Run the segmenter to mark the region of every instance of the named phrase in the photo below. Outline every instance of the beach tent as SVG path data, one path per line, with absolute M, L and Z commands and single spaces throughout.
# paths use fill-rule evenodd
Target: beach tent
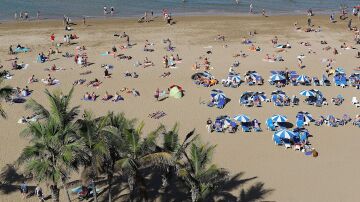
M 181 87 L 176 85 L 174 85 L 170 87 L 169 96 L 174 98 L 178 99 L 183 97 L 183 91 Z

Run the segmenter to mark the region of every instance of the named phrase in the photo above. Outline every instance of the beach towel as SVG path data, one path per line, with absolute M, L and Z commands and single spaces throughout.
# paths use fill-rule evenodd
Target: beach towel
M 28 52 L 31 50 L 28 48 L 23 48 L 25 47 L 21 48 L 17 48 L 13 51 L 16 53 L 23 53 Z

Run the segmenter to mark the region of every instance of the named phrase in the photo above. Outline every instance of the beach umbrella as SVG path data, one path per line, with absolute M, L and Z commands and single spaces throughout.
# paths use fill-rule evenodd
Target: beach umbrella
M 216 94 L 213 98 L 216 100 L 221 100 L 222 99 L 226 100 L 228 98 L 224 95 L 226 94 L 218 93 L 220 94 Z
M 299 82 L 303 82 L 301 83 L 308 82 L 309 82 L 309 78 L 305 75 L 301 75 L 297 77 L 296 81 Z
M 223 94 L 223 91 L 219 89 L 213 89 L 212 91 L 211 89 L 210 95 L 213 97 L 218 94 Z
M 275 115 L 271 117 L 272 121 L 276 123 L 279 122 L 286 122 L 287 120 L 286 116 L 280 115 Z
M 277 74 L 275 74 L 270 77 L 271 81 L 278 81 L 285 80 L 285 77 L 283 75 Z
M 265 101 L 267 98 L 264 92 L 254 92 L 253 96 L 252 97 L 254 100 L 257 96 L 261 101 Z
M 246 123 L 246 122 L 250 122 L 250 118 L 246 115 L 242 114 L 240 115 L 238 115 L 234 117 L 234 121 L 235 120 L 239 122 Z
M 304 90 L 302 91 L 298 94 L 309 97 L 310 96 L 315 96 L 316 95 L 315 92 L 307 90 Z
M 225 97 L 226 99 L 226 97 L 222 90 L 218 89 L 213 89 L 213 91 L 212 89 L 210 93 L 211 97 L 212 97 L 216 99 L 218 98 L 221 97 Z M 217 98 L 215 98 L 216 96 Z
M 337 67 L 335 71 L 336 72 L 341 74 L 345 74 L 345 70 L 341 67 Z
M 284 129 L 286 130 L 281 130 L 274 133 L 274 136 L 276 136 L 282 139 L 289 139 L 289 140 L 293 138 L 295 135 L 295 133 L 289 130 Z
M 232 76 L 231 79 L 232 81 L 237 83 L 241 82 L 241 78 L 240 75 L 237 74 L 237 75 Z

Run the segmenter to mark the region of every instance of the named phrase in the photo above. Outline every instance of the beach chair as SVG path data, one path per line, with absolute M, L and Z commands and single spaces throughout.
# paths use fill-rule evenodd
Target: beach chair
M 356 107 L 360 107 L 360 104 L 358 100 L 357 101 L 357 97 L 352 97 L 352 104 L 356 106 Z
M 273 138 L 275 145 L 282 145 L 283 143 L 281 139 L 279 138 L 281 137 L 275 136 L 273 134 Z
M 266 121 L 267 129 L 271 131 L 275 131 L 276 129 L 276 128 L 272 120 L 270 119 L 272 118 L 269 119 Z
M 321 85 L 324 86 L 330 86 L 331 84 L 330 80 L 324 75 L 322 76 Z
M 303 128 L 304 126 L 304 116 L 303 118 L 302 116 L 298 118 L 296 122 L 296 126 L 299 128 Z
M 318 78 L 317 77 L 313 77 L 313 82 L 314 86 L 320 86 L 320 82 Z
M 220 99 L 217 104 L 216 107 L 220 109 L 223 109 L 226 104 L 226 100 L 224 99 Z
M 343 89 L 344 88 L 347 86 L 347 81 L 346 76 L 342 76 L 340 79 L 340 85 Z
M 251 131 L 250 127 L 245 125 L 241 125 L 242 131 L 245 132 L 251 132 Z

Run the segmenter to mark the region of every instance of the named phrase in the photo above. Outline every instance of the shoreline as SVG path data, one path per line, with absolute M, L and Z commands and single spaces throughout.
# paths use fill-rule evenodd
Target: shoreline
M 247 12 L 215 12 L 209 11 L 211 12 L 199 12 L 177 13 L 172 13 L 172 16 L 178 18 L 204 17 L 264 17 L 260 12 L 251 14 Z M 137 20 L 144 15 L 132 15 L 130 16 L 84 16 L 87 20 L 91 19 L 92 20 L 110 20 L 114 19 L 123 20 Z M 268 17 L 301 17 L 299 16 L 307 17 L 306 12 L 298 10 L 293 12 L 277 12 L 273 14 L 271 12 L 267 12 L 266 15 Z M 0 23 L 7 22 L 27 22 L 50 21 L 55 21 L 62 20 L 62 16 L 57 17 L 47 17 L 38 19 L 34 17 L 35 18 L 29 18 L 29 20 L 24 20 L 4 19 L 0 19 Z M 332 13 L 337 13 L 332 11 L 320 11 L 322 12 L 315 12 L 318 13 L 311 17 L 322 17 L 330 15 Z M 84 17 L 75 17 L 69 16 L 73 20 L 82 20 Z M 154 18 L 163 17 L 160 15 L 155 15 Z M 351 14 L 348 15 L 351 16 Z

